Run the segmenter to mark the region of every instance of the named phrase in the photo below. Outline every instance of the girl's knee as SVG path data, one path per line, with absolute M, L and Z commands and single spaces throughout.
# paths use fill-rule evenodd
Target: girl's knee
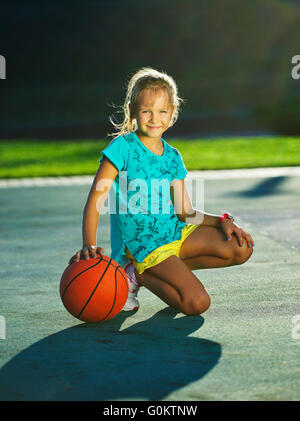
M 245 263 L 251 256 L 253 252 L 253 248 L 248 246 L 245 242 L 243 246 L 236 249 L 236 251 L 234 259 L 236 265 L 239 265 Z
M 201 293 L 191 298 L 186 302 L 182 311 L 184 314 L 189 315 L 199 315 L 205 312 L 210 306 L 211 300 L 209 295 L 205 290 Z

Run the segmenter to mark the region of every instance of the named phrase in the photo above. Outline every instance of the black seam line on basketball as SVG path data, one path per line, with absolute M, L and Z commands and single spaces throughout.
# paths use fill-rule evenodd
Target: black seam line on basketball
M 63 299 L 66 291 L 76 278 L 86 271 L 94 267 L 102 261 L 108 262 L 112 259 L 108 260 L 106 260 L 101 254 L 99 260 L 96 264 L 85 269 L 81 272 L 76 275 L 69 283 L 66 287 L 64 291 L 63 292 L 62 297 Z M 121 267 L 120 265 L 118 266 L 117 266 L 112 263 L 111 264 L 112 266 L 116 268 Z
M 128 291 L 129 289 L 129 287 L 128 282 L 124 276 L 120 270 L 118 269 L 122 267 L 120 265 L 116 267 L 115 274 L 115 295 L 114 299 L 113 304 L 110 310 L 106 316 L 97 322 L 99 322 L 105 320 L 110 314 L 114 307 L 116 299 L 117 291 L 117 272 L 119 272 L 124 280 L 126 284 Z
M 121 268 L 120 264 L 119 266 L 116 267 L 116 271 L 118 271 L 121 275 L 125 282 L 128 290 L 129 290 L 129 286 L 127 278 L 126 279 L 120 270 L 119 272 L 119 268 Z
M 102 259 L 106 262 L 111 261 L 111 265 L 115 268 L 121 267 L 121 266 L 117 264 L 117 265 L 114 264 L 112 259 L 110 257 L 109 260 L 107 260 L 102 257 Z
M 111 308 L 106 316 L 101 320 L 100 321 L 104 320 L 109 316 L 113 309 L 115 304 L 117 293 L 117 272 L 119 271 L 115 270 L 115 293 L 113 303 L 111 307 Z
M 102 279 L 105 274 L 107 270 L 110 265 L 112 259 L 111 257 L 106 267 L 99 280 L 91 294 L 86 303 L 83 307 L 79 314 L 78 314 L 77 318 L 79 318 L 82 314 L 87 305 L 91 299 L 97 288 Z
M 106 260 L 101 257 L 100 257 L 98 262 L 94 264 L 94 265 L 87 268 L 82 271 L 75 276 L 69 283 L 66 287 L 64 291 L 63 290 L 62 298 L 63 300 L 66 291 L 69 287 L 75 280 L 78 277 L 83 273 L 96 266 L 102 261 L 102 259 L 106 261 Z

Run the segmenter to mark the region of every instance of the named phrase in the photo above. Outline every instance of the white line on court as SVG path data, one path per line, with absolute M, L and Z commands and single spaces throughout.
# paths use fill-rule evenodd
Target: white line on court
M 277 167 L 263 168 L 245 169 L 221 170 L 189 171 L 187 178 L 203 178 L 208 180 L 229 179 L 254 178 L 279 177 L 280 176 L 300 176 L 300 166 L 296 166 L 294 167 Z M 48 186 L 73 185 L 91 185 L 95 176 L 59 176 L 57 177 L 38 177 L 15 179 L 4 179 L 0 180 L 0 188 L 28 187 L 39 186 L 37 187 Z

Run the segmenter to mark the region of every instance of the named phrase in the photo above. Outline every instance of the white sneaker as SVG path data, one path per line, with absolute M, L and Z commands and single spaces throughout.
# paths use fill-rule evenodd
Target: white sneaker
M 128 280 L 129 286 L 129 291 L 127 300 L 122 310 L 123 311 L 137 311 L 139 308 L 139 302 L 137 299 L 137 294 L 139 290 L 140 286 L 139 288 L 138 282 L 134 273 L 134 268 L 135 268 L 131 260 L 129 263 L 125 265 L 124 270 L 126 274 Z

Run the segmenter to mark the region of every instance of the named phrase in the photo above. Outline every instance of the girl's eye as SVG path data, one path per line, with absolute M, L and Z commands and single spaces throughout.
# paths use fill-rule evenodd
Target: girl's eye
M 145 110 L 143 111 L 141 112 L 143 113 L 148 113 L 150 112 Z M 163 110 L 159 112 L 163 113 L 167 113 L 167 111 Z

